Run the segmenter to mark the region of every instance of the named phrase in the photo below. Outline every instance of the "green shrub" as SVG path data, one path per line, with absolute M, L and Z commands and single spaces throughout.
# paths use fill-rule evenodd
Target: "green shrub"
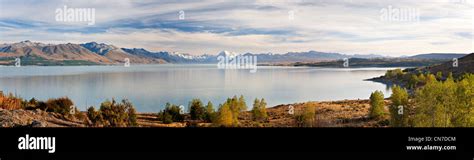
M 87 116 L 91 122 L 93 126 L 98 126 L 103 124 L 103 118 L 100 112 L 101 111 L 96 111 L 94 107 L 93 108 L 92 106 L 87 109 Z
M 136 111 L 134 107 L 130 107 L 128 110 L 128 114 L 127 112 L 129 119 L 128 117 L 128 122 L 129 126 L 138 126 L 137 120 L 137 116 Z
M 163 112 L 161 115 L 161 120 L 164 124 L 168 124 L 173 123 L 173 119 L 172 115 L 171 115 L 167 112 Z
M 92 107 L 89 108 L 87 114 L 88 117 L 94 125 L 110 126 L 114 127 L 137 126 L 136 112 L 132 104 L 128 100 L 124 99 L 121 103 L 117 103 L 113 98 L 112 101 L 107 100 L 101 104 L 99 111 L 97 111 Z
M 161 111 L 158 113 L 159 117 L 160 120 L 167 124 L 169 123 L 176 122 L 180 122 L 184 121 L 184 116 L 185 115 L 181 114 L 181 108 L 178 106 L 173 104 L 167 103 L 166 104 L 165 109 Z
M 254 101 L 253 107 L 251 113 L 252 113 L 252 117 L 254 121 L 266 121 L 268 117 L 266 110 L 266 105 L 267 105 L 264 99 L 263 98 L 260 100 L 256 98 Z
M 189 107 L 190 115 L 192 120 L 204 120 L 206 117 L 206 111 L 200 99 L 194 99 L 190 102 Z

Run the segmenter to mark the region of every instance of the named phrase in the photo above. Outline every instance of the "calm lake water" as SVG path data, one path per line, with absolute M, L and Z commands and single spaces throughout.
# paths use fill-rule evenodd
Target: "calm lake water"
M 0 89 L 6 93 L 10 92 L 27 99 L 34 97 L 43 100 L 60 97 L 67 96 L 73 100 L 78 108 L 84 110 L 89 106 L 99 107 L 100 103 L 107 99 L 114 98 L 118 100 L 125 98 L 129 99 L 135 106 L 139 112 L 156 112 L 162 109 L 166 102 L 187 106 L 189 101 L 194 98 L 200 98 L 206 105 L 209 100 L 216 106 L 227 98 L 236 95 L 244 95 L 248 106 L 251 107 L 255 98 L 265 98 L 269 107 L 276 105 L 300 102 L 327 100 L 359 99 L 368 99 L 372 91 L 382 90 L 387 98 L 391 91 L 383 84 L 362 80 L 382 75 L 390 68 L 377 68 L 337 69 L 306 67 L 258 67 L 257 73 L 251 73 L 247 70 L 227 70 L 219 69 L 214 65 L 167 65 L 143 65 L 126 67 L 120 66 L 49 66 L 45 67 L 37 66 L 8 67 L 4 66 L 0 67 Z

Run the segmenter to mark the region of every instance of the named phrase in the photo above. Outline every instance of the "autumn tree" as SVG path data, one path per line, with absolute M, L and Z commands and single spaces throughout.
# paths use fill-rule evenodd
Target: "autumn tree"
M 216 116 L 217 116 L 212 103 L 210 100 L 206 106 L 206 110 L 205 119 L 207 122 L 214 122 L 216 120 Z
M 474 76 L 471 74 L 466 74 L 455 81 L 451 73 L 449 73 L 445 82 L 429 80 L 425 86 L 416 91 L 415 96 L 416 112 L 414 116 L 414 125 L 417 127 L 473 127 L 474 125 L 474 85 Z
M 224 104 L 226 104 L 230 109 L 232 113 L 232 116 L 234 125 L 238 125 L 239 121 L 238 122 L 238 118 L 240 114 L 240 113 L 247 110 L 247 106 L 244 97 L 241 95 L 238 99 L 237 96 L 233 96 L 232 98 L 228 98 Z
M 256 121 L 263 121 L 267 120 L 268 116 L 266 110 L 266 105 L 267 105 L 264 99 L 263 98 L 260 100 L 256 98 L 254 101 L 253 107 L 251 111 L 253 120 Z
M 396 85 L 392 87 L 392 94 L 390 97 L 390 99 L 392 103 L 389 107 L 390 117 L 391 126 L 396 127 L 402 127 L 407 125 L 409 112 L 408 111 L 409 106 L 408 105 L 408 94 L 407 90 L 399 86 Z
M 217 125 L 222 126 L 228 127 L 233 126 L 237 123 L 235 122 L 234 121 L 233 114 L 231 109 L 228 103 L 225 103 L 219 107 L 218 114 L 216 122 Z
M 383 116 L 384 114 L 384 96 L 382 92 L 380 91 L 374 91 L 370 96 L 370 106 L 371 106 L 369 110 L 369 117 L 372 118 L 379 118 Z
M 457 87 L 455 95 L 457 105 L 453 108 L 451 122 L 454 127 L 474 127 L 474 75 L 472 74 L 467 74 L 462 77 L 462 80 L 457 83 Z M 452 77 L 451 75 L 451 79 L 452 81 Z

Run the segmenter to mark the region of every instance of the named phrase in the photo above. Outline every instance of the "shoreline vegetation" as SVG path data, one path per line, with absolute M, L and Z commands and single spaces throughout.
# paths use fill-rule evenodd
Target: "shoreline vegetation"
M 157 113 L 137 113 L 132 103 L 125 99 L 118 102 L 113 99 L 104 101 L 98 108 L 91 106 L 85 111 L 79 111 L 68 97 L 64 97 L 40 101 L 35 99 L 25 100 L 10 94 L 6 95 L 0 91 L 0 127 L 7 127 L 474 127 L 474 57 L 474 53 L 459 59 L 458 66 L 454 67 L 450 62 L 428 67 L 388 70 L 385 75 L 367 80 L 389 84 L 393 90 L 389 98 L 385 99 L 383 93 L 379 91 L 374 91 L 368 100 L 351 100 L 311 102 L 285 104 L 269 107 L 263 98 L 253 100 L 252 106 L 248 106 L 243 95 L 230 97 L 223 103 L 215 105 L 210 102 L 205 103 L 198 99 L 192 99 L 187 107 L 188 112 L 184 113 L 184 108 L 173 104 L 167 103 L 164 110 Z
M 54 99 L 50 99 L 44 102 L 33 99 L 28 101 L 16 97 L 11 94 L 7 95 L 0 93 L 0 126 L 3 127 L 388 127 L 388 118 L 382 118 L 374 119 L 367 116 L 370 106 L 370 100 L 349 100 L 295 103 L 293 104 L 284 104 L 267 108 L 266 103 L 264 99 L 255 99 L 252 106 L 246 106 L 244 96 L 228 98 L 223 104 L 219 104 L 215 109 L 213 104 L 209 102 L 205 104 L 198 99 L 191 100 L 188 106 L 188 112 L 184 113 L 179 106 L 168 103 L 162 111 L 153 113 L 137 113 L 134 108 L 132 103 L 126 100 L 118 102 L 114 100 L 107 100 L 102 103 L 98 109 L 93 107 L 88 108 L 87 111 L 80 111 L 72 107 L 73 103 L 69 98 L 65 97 Z

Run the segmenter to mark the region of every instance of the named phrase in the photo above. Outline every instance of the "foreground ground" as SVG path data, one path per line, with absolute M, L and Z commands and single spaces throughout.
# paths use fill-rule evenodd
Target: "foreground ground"
M 251 112 L 243 112 L 239 118 L 240 127 L 295 127 L 296 125 L 294 118 L 294 114 L 301 113 L 304 106 L 311 105 L 316 107 L 317 119 L 316 127 L 385 127 L 387 124 L 387 120 L 383 118 L 378 120 L 370 119 L 367 116 L 370 105 L 369 104 L 369 100 L 344 100 L 340 101 L 308 102 L 302 103 L 288 104 L 275 106 L 267 109 L 268 115 L 269 116 L 268 121 L 258 123 L 251 120 Z M 3 127 L 87 127 L 87 120 L 82 120 L 72 117 L 66 117 L 56 113 L 47 112 L 39 110 L 10 110 L 0 109 L 0 126 Z M 156 113 L 138 113 L 138 123 L 140 127 L 184 127 L 188 126 L 192 123 L 188 121 L 176 123 L 164 124 L 160 121 L 159 121 Z M 197 123 L 197 126 L 203 127 L 210 126 L 210 123 Z M 294 108 L 293 113 L 289 110 L 293 107 Z

